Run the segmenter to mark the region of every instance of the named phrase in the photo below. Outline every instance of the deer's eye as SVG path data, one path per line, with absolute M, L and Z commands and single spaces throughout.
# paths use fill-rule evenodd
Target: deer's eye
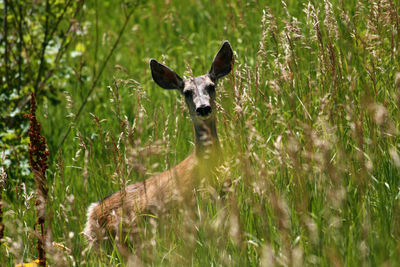
M 211 93 L 215 91 L 215 86 L 214 85 L 211 85 L 207 86 L 207 90 L 210 94 Z
M 186 97 L 192 97 L 193 93 L 192 91 L 188 90 L 186 91 L 184 91 L 185 98 Z

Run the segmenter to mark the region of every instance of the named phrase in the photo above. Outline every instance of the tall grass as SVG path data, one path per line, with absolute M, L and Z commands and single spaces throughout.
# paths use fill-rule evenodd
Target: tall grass
M 326 0 L 309 2 L 297 1 L 270 2 L 248 1 L 227 3 L 223 1 L 157 1 L 143 4 L 134 15 L 129 34 L 125 35 L 113 63 L 116 68 L 109 68 L 101 87 L 96 88 L 81 119 L 75 124 L 60 152 L 52 154 L 53 162 L 48 172 L 50 179 L 48 209 L 51 231 L 49 239 L 69 249 L 54 249 L 53 265 L 106 266 L 119 264 L 221 266 L 309 266 L 366 266 L 399 265 L 400 174 L 399 143 L 400 65 L 399 6 L 398 1 L 352 1 Z M 114 245 L 98 252 L 88 249 L 81 234 L 88 204 L 103 198 L 125 185 L 140 181 L 154 173 L 168 169 L 186 157 L 193 149 L 192 126 L 183 100 L 177 92 L 161 90 L 152 81 L 147 63 L 150 56 L 164 61 L 182 75 L 200 75 L 208 71 L 214 55 L 224 39 L 230 40 L 236 55 L 234 72 L 218 84 L 218 133 L 224 153 L 224 160 L 210 179 L 203 181 L 194 191 L 195 202 L 170 207 L 157 216 L 142 216 L 139 221 L 140 233 L 138 242 L 132 243 L 132 257 L 125 263 Z M 32 233 L 24 230 L 35 222 L 31 190 L 22 186 L 17 193 L 21 200 L 15 202 L 5 201 L 3 220 L 6 226 L 5 239 L 8 249 L 2 248 L 1 253 L 8 256 L 7 264 L 35 258 Z M 74 113 L 89 89 L 84 82 L 66 87 L 62 106 L 48 106 L 37 113 L 48 114 L 48 121 L 42 119 L 51 154 L 69 122 L 68 113 Z M 97 7 L 88 3 L 86 9 L 88 19 L 96 16 L 110 18 L 98 21 L 103 37 L 99 57 L 116 35 L 113 29 L 118 28 L 118 8 L 112 9 L 109 2 L 97 3 Z M 82 76 L 92 61 L 91 43 L 96 34 L 93 29 L 81 42 L 87 46 L 79 71 Z

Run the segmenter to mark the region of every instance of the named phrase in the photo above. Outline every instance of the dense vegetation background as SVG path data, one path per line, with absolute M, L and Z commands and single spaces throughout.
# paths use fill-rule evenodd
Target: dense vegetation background
M 193 150 L 192 126 L 182 98 L 178 92 L 162 90 L 151 79 L 148 61 L 153 57 L 165 63 L 182 76 L 201 75 L 209 70 L 213 57 L 224 40 L 229 40 L 235 52 L 234 72 L 219 83 L 218 90 L 218 130 L 225 158 L 212 180 L 203 182 L 196 190 L 196 206 L 176 208 L 162 216 L 144 219 L 141 241 L 132 245 L 132 262 L 148 265 L 243 266 L 298 266 L 302 265 L 331 266 L 400 266 L 400 160 L 399 156 L 400 52 L 400 6 L 397 0 L 253 1 L 127 1 L 85 0 L 9 1 L 1 0 L 0 85 L 1 112 L 0 133 L 2 177 L 4 237 L 0 246 L 1 263 L 7 266 L 36 259 L 35 208 L 34 181 L 28 164 L 27 147 L 29 122 L 22 116 L 29 111 L 28 93 L 35 92 L 39 107 L 37 114 L 50 152 L 47 185 L 49 189 L 47 205 L 47 256 L 51 265 L 102 266 L 126 264 L 113 246 L 97 253 L 88 249 L 81 233 L 88 205 L 116 191 L 124 184 L 140 181 L 181 161 Z

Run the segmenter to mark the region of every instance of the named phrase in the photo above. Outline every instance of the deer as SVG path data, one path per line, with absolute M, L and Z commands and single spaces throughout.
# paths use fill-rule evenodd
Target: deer
M 108 234 L 117 239 L 123 232 L 134 233 L 137 219 L 139 215 L 152 210 L 152 207 L 164 206 L 178 196 L 192 194 L 194 183 L 201 177 L 207 176 L 220 160 L 221 148 L 217 133 L 216 120 L 216 105 L 215 101 L 216 93 L 215 89 L 218 80 L 230 73 L 233 67 L 234 59 L 232 47 L 229 42 L 225 41 L 214 58 L 209 73 L 200 76 L 183 79 L 170 68 L 153 59 L 149 62 L 152 78 L 157 85 L 166 90 L 178 90 L 184 97 L 194 129 L 194 151 L 180 163 L 168 170 L 136 183 L 127 186 L 100 201 L 90 204 L 87 213 L 87 221 L 83 233 L 90 245 L 106 239 Z M 121 228 L 121 222 L 125 223 Z

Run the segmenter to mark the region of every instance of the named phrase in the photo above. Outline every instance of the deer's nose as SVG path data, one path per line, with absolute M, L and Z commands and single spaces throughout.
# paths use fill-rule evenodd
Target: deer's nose
M 206 116 L 210 114 L 211 112 L 211 106 L 207 105 L 201 105 L 200 107 L 196 108 L 196 113 L 201 116 Z

